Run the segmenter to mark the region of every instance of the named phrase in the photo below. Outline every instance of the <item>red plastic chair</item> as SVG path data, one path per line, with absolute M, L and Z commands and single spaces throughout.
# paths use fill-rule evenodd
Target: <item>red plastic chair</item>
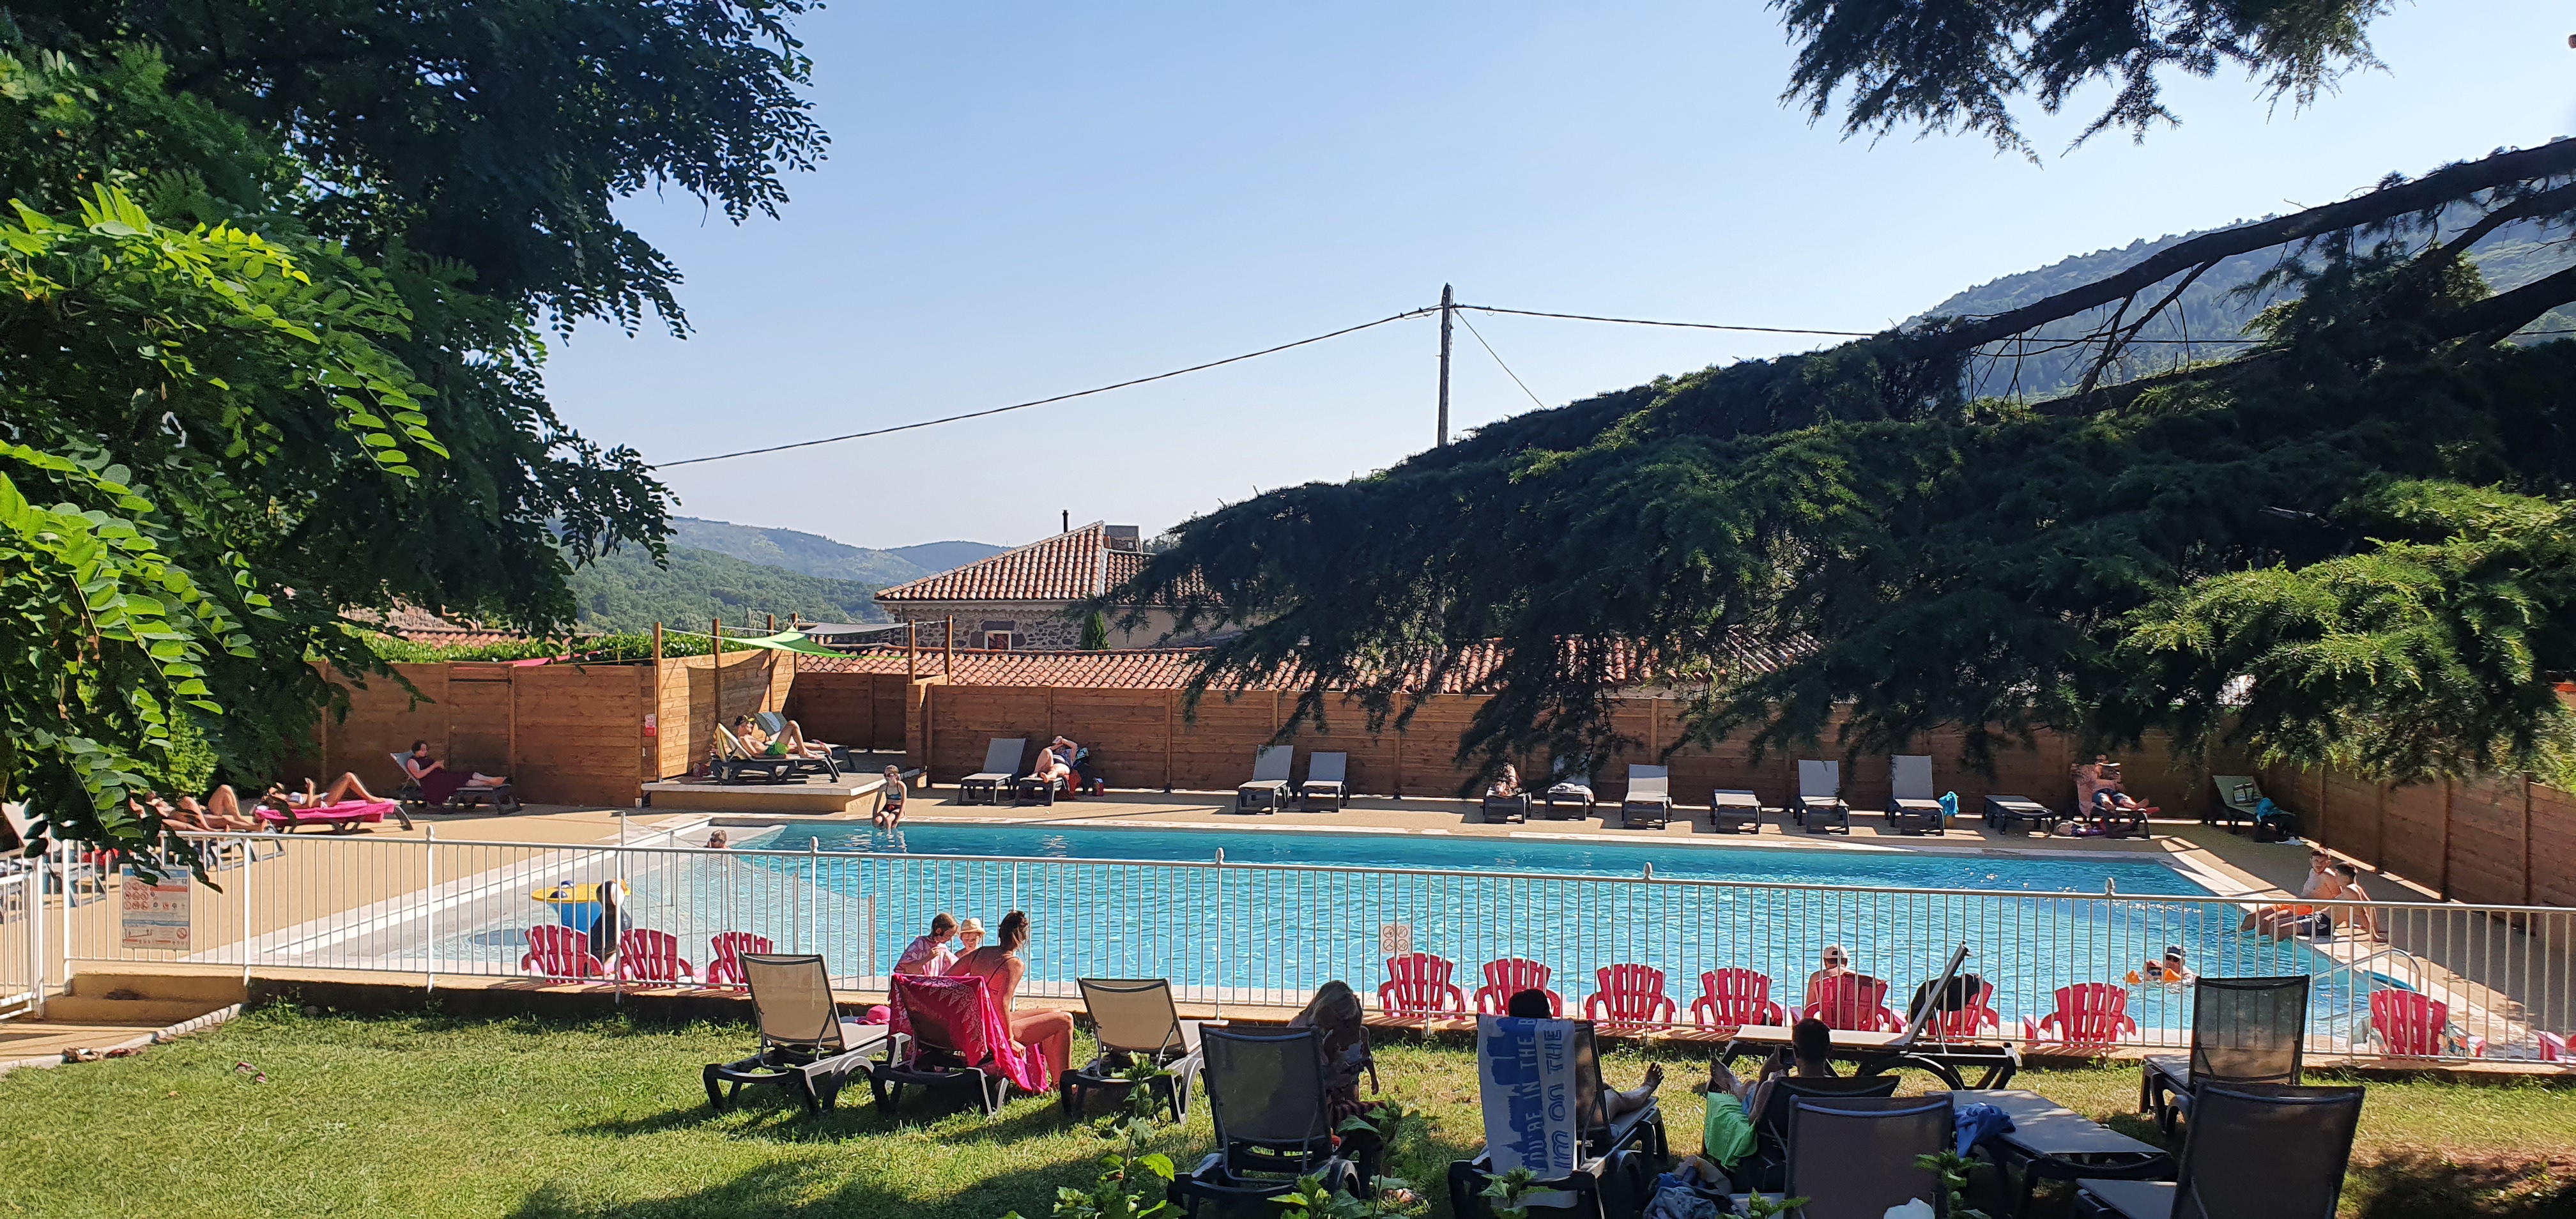
M 521 969 L 557 979 L 574 980 L 605 978 L 605 965 L 590 951 L 587 933 L 559 924 L 545 924 L 527 928 L 525 935 L 529 948 L 518 963 Z
M 1672 1022 L 1677 1012 L 1676 1003 L 1665 994 L 1665 973 L 1643 964 L 1621 963 L 1596 969 L 1596 992 L 1586 997 L 1584 1004 L 1585 1018 L 1611 1027 Z
M 625 981 L 677 982 L 684 978 L 694 979 L 694 972 L 689 962 L 681 957 L 678 939 L 669 933 L 646 929 L 628 929 L 621 937 L 617 951 L 616 976 Z
M 2417 992 L 2383 988 L 2372 993 L 2370 1004 L 2370 1026 L 2385 1054 L 2418 1057 L 2442 1057 L 2449 1053 L 2454 1040 L 2449 1034 L 2448 1005 Z M 2563 1041 L 2545 1033 L 2541 1034 L 2541 1058 L 2554 1061 L 2563 1051 Z M 2458 1039 L 2472 1056 L 2484 1056 L 2486 1045 L 2483 1037 L 2470 1036 Z
M 1958 1041 L 1975 1041 L 1981 1029 L 1991 1028 L 2000 1031 L 2000 1016 L 1990 1007 L 1995 988 L 1993 984 L 1981 982 L 1979 989 L 1959 1011 L 1937 1013 L 1932 1028 L 1926 1031 L 1941 1040 Z
M 1407 1016 L 1422 1016 L 1448 1012 L 1464 1013 L 1467 1009 L 1464 992 L 1451 981 L 1456 967 L 1454 962 L 1432 954 L 1417 952 L 1385 960 L 1389 980 L 1378 989 L 1379 1005 L 1390 1013 Z
M 746 981 L 737 957 L 744 953 L 764 954 L 774 951 L 771 939 L 746 932 L 729 931 L 710 937 L 711 959 L 705 974 L 705 986 L 743 988 Z
M 1903 1027 L 1902 1020 L 1885 1005 L 1890 984 L 1879 979 L 1857 974 L 1843 974 L 1818 980 L 1815 990 L 1815 1000 L 1802 1011 L 1801 1018 L 1817 1018 L 1832 1029 L 1871 1032 L 1896 1031 Z
M 1746 1025 L 1787 1025 L 1785 1008 L 1767 998 L 1772 979 L 1757 971 L 1741 967 L 1704 972 L 1700 978 L 1704 992 L 1692 1002 L 1691 1011 L 1695 1024 L 1702 1029 L 1730 1033 Z
M 1547 996 L 1551 1015 L 1561 1017 L 1564 1009 L 1563 997 L 1548 986 L 1553 972 L 1548 966 L 1525 958 L 1514 957 L 1488 962 L 1481 968 L 1485 983 L 1473 994 L 1476 1011 L 1485 1014 L 1505 1014 L 1510 997 L 1525 990 L 1539 990 Z
M 2027 1040 L 2054 1042 L 2067 1049 L 2100 1049 L 2115 1045 L 2121 1033 L 2136 1033 L 2137 1023 L 2124 1013 L 2130 995 L 2126 989 L 2110 983 L 2090 982 L 2058 989 L 2055 994 L 2057 1010 L 2034 1023 L 2024 1017 L 2024 1032 Z

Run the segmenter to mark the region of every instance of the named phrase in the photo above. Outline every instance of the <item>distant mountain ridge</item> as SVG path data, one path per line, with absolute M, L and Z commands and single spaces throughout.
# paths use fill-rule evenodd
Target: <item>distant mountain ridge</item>
M 966 541 L 943 541 L 883 550 L 853 546 L 816 534 L 783 528 L 749 526 L 700 518 L 674 517 L 671 544 L 721 554 L 814 577 L 865 582 L 881 587 L 911 581 L 1001 552 L 1005 547 Z
M 2263 309 L 2294 293 L 2277 291 L 2250 300 L 2235 293 L 2277 264 L 2278 253 L 2268 251 L 2225 259 L 2195 281 L 2169 309 L 2138 336 L 2155 342 L 2133 350 L 2118 362 L 2109 381 L 2126 380 L 2167 370 L 2180 362 L 2187 348 L 2169 340 L 2191 339 L 2190 357 L 2204 362 L 2243 348 L 2244 327 Z M 2214 230 L 2199 230 L 2069 257 L 2039 269 L 2010 275 L 1961 291 L 1917 317 L 1994 315 L 2117 273 L 2169 247 Z M 2576 263 L 2568 238 L 2527 221 L 2502 226 L 2478 244 L 2471 256 L 2493 291 L 2504 292 Z M 2070 348 L 1980 364 L 1970 370 L 1970 396 L 2010 396 L 2035 401 L 2077 388 L 2093 352 Z M 2033 347 L 2095 331 L 2111 316 L 2111 306 L 2035 329 L 2028 336 Z M 2527 329 L 2546 330 L 2576 326 L 2576 318 L 2554 311 Z M 2442 217 L 2441 231 L 2452 234 L 2467 226 L 2473 215 L 2464 210 Z M 2170 281 L 2142 295 L 2132 309 L 2142 311 L 2170 289 Z
M 704 632 L 712 617 L 733 625 L 764 624 L 770 614 L 784 622 L 796 614 L 810 621 L 867 623 L 891 621 L 871 600 L 881 583 L 824 578 L 680 544 L 669 547 L 667 568 L 657 568 L 641 548 L 625 546 L 570 574 L 583 628 L 596 631 L 641 631 L 658 622 L 675 629 Z

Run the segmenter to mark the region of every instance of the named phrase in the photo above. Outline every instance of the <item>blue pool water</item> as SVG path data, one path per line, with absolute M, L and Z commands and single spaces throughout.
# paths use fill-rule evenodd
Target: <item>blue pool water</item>
M 1389 835 L 1313 832 L 1245 832 L 1032 826 L 917 825 L 895 833 L 845 824 L 785 827 L 742 846 L 803 849 L 811 838 L 821 851 L 1205 863 L 1221 848 L 1228 863 L 1552 873 L 1595 876 L 1640 876 L 1650 863 L 1658 877 L 1724 880 L 1750 883 L 2100 893 L 2111 884 L 2122 894 L 2207 896 L 2209 891 L 2160 861 L 2103 854 L 2086 858 L 2008 857 L 1955 853 L 1600 844 L 1584 841 L 1457 835 Z
M 921 825 L 891 836 L 862 827 L 790 826 L 738 845 L 798 851 L 726 860 L 725 902 L 780 923 L 781 938 L 827 953 L 837 974 L 882 972 L 937 911 L 982 918 L 988 927 L 1013 908 L 1031 915 L 1030 978 L 1044 985 L 1086 976 L 1166 977 L 1181 985 L 1276 1002 L 1338 977 L 1372 995 L 1385 977 L 1385 957 L 1410 948 L 1455 960 L 1462 989 L 1473 992 L 1482 962 L 1519 955 L 1549 964 L 1569 1003 L 1593 991 L 1593 971 L 1614 962 L 1641 962 L 1662 970 L 1684 1021 L 1703 970 L 1744 965 L 1774 978 L 1774 998 L 1794 1007 L 1825 943 L 1845 945 L 1860 970 L 1892 981 L 1895 1007 L 1963 941 L 1974 951 L 1969 968 L 1997 986 L 1995 1006 L 2009 1026 L 2053 1012 L 2057 988 L 2081 982 L 2119 982 L 2170 943 L 2185 946 L 2196 968 L 2213 974 L 2327 974 L 2330 962 L 2304 944 L 2270 942 L 2237 930 L 2241 911 L 2159 860 L 2129 856 L 2034 857 L 1971 853 L 1702 847 L 1470 836 Z M 2148 1033 L 2189 1029 L 2189 988 L 2131 984 L 2130 1013 Z M 2325 1033 L 2367 999 L 2321 978 L 2312 1027 Z M 2106 885 L 2128 900 L 2103 901 Z

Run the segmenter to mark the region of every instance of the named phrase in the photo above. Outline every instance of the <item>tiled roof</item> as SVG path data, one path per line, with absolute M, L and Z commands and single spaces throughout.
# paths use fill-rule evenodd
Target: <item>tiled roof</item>
M 1099 595 L 1105 589 L 1106 523 L 1094 523 L 945 572 L 881 590 L 874 595 L 878 601 L 1075 601 Z
M 1097 651 L 956 651 L 951 683 L 961 685 L 1085 688 L 1176 689 L 1188 683 L 1195 659 L 1207 651 L 1204 647 Z M 1437 693 L 1488 693 L 1503 656 L 1500 647 L 1488 646 L 1472 650 L 1442 678 Z M 906 656 L 902 648 L 878 648 L 839 657 L 799 657 L 799 671 L 906 673 Z M 1733 660 L 1746 673 L 1770 672 L 1789 658 L 1787 651 L 1736 648 Z M 923 649 L 913 669 L 924 676 L 941 672 L 942 654 L 934 649 Z M 1249 684 L 1249 688 L 1294 688 L 1302 683 L 1291 673 Z M 1652 678 L 1639 674 L 1633 684 L 1646 685 Z M 1613 659 L 1614 679 L 1625 663 Z

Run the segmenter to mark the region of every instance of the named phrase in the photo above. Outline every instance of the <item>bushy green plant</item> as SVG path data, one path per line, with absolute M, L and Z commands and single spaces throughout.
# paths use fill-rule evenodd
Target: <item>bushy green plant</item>
M 1946 1195 L 1946 1204 L 1940 1212 L 1950 1219 L 1990 1219 L 1984 1212 L 1966 1205 L 1965 1198 L 1970 1161 L 1950 1149 L 1935 1153 L 1926 1153 L 1916 1157 L 1918 1166 L 1934 1170 L 1938 1175 Z
M 1128 1086 L 1122 1108 L 1100 1120 L 1102 1137 L 1114 1140 L 1118 1146 L 1100 1156 L 1101 1172 L 1090 1190 L 1061 1186 L 1051 1212 L 1053 1219 L 1159 1219 L 1173 1210 L 1167 1192 L 1176 1170 L 1168 1155 L 1148 1150 L 1155 1128 L 1159 1102 L 1155 1082 L 1171 1072 L 1143 1059 L 1134 1060 L 1121 1076 Z M 1022 1219 L 1016 1211 L 1010 1211 L 1002 1219 Z

